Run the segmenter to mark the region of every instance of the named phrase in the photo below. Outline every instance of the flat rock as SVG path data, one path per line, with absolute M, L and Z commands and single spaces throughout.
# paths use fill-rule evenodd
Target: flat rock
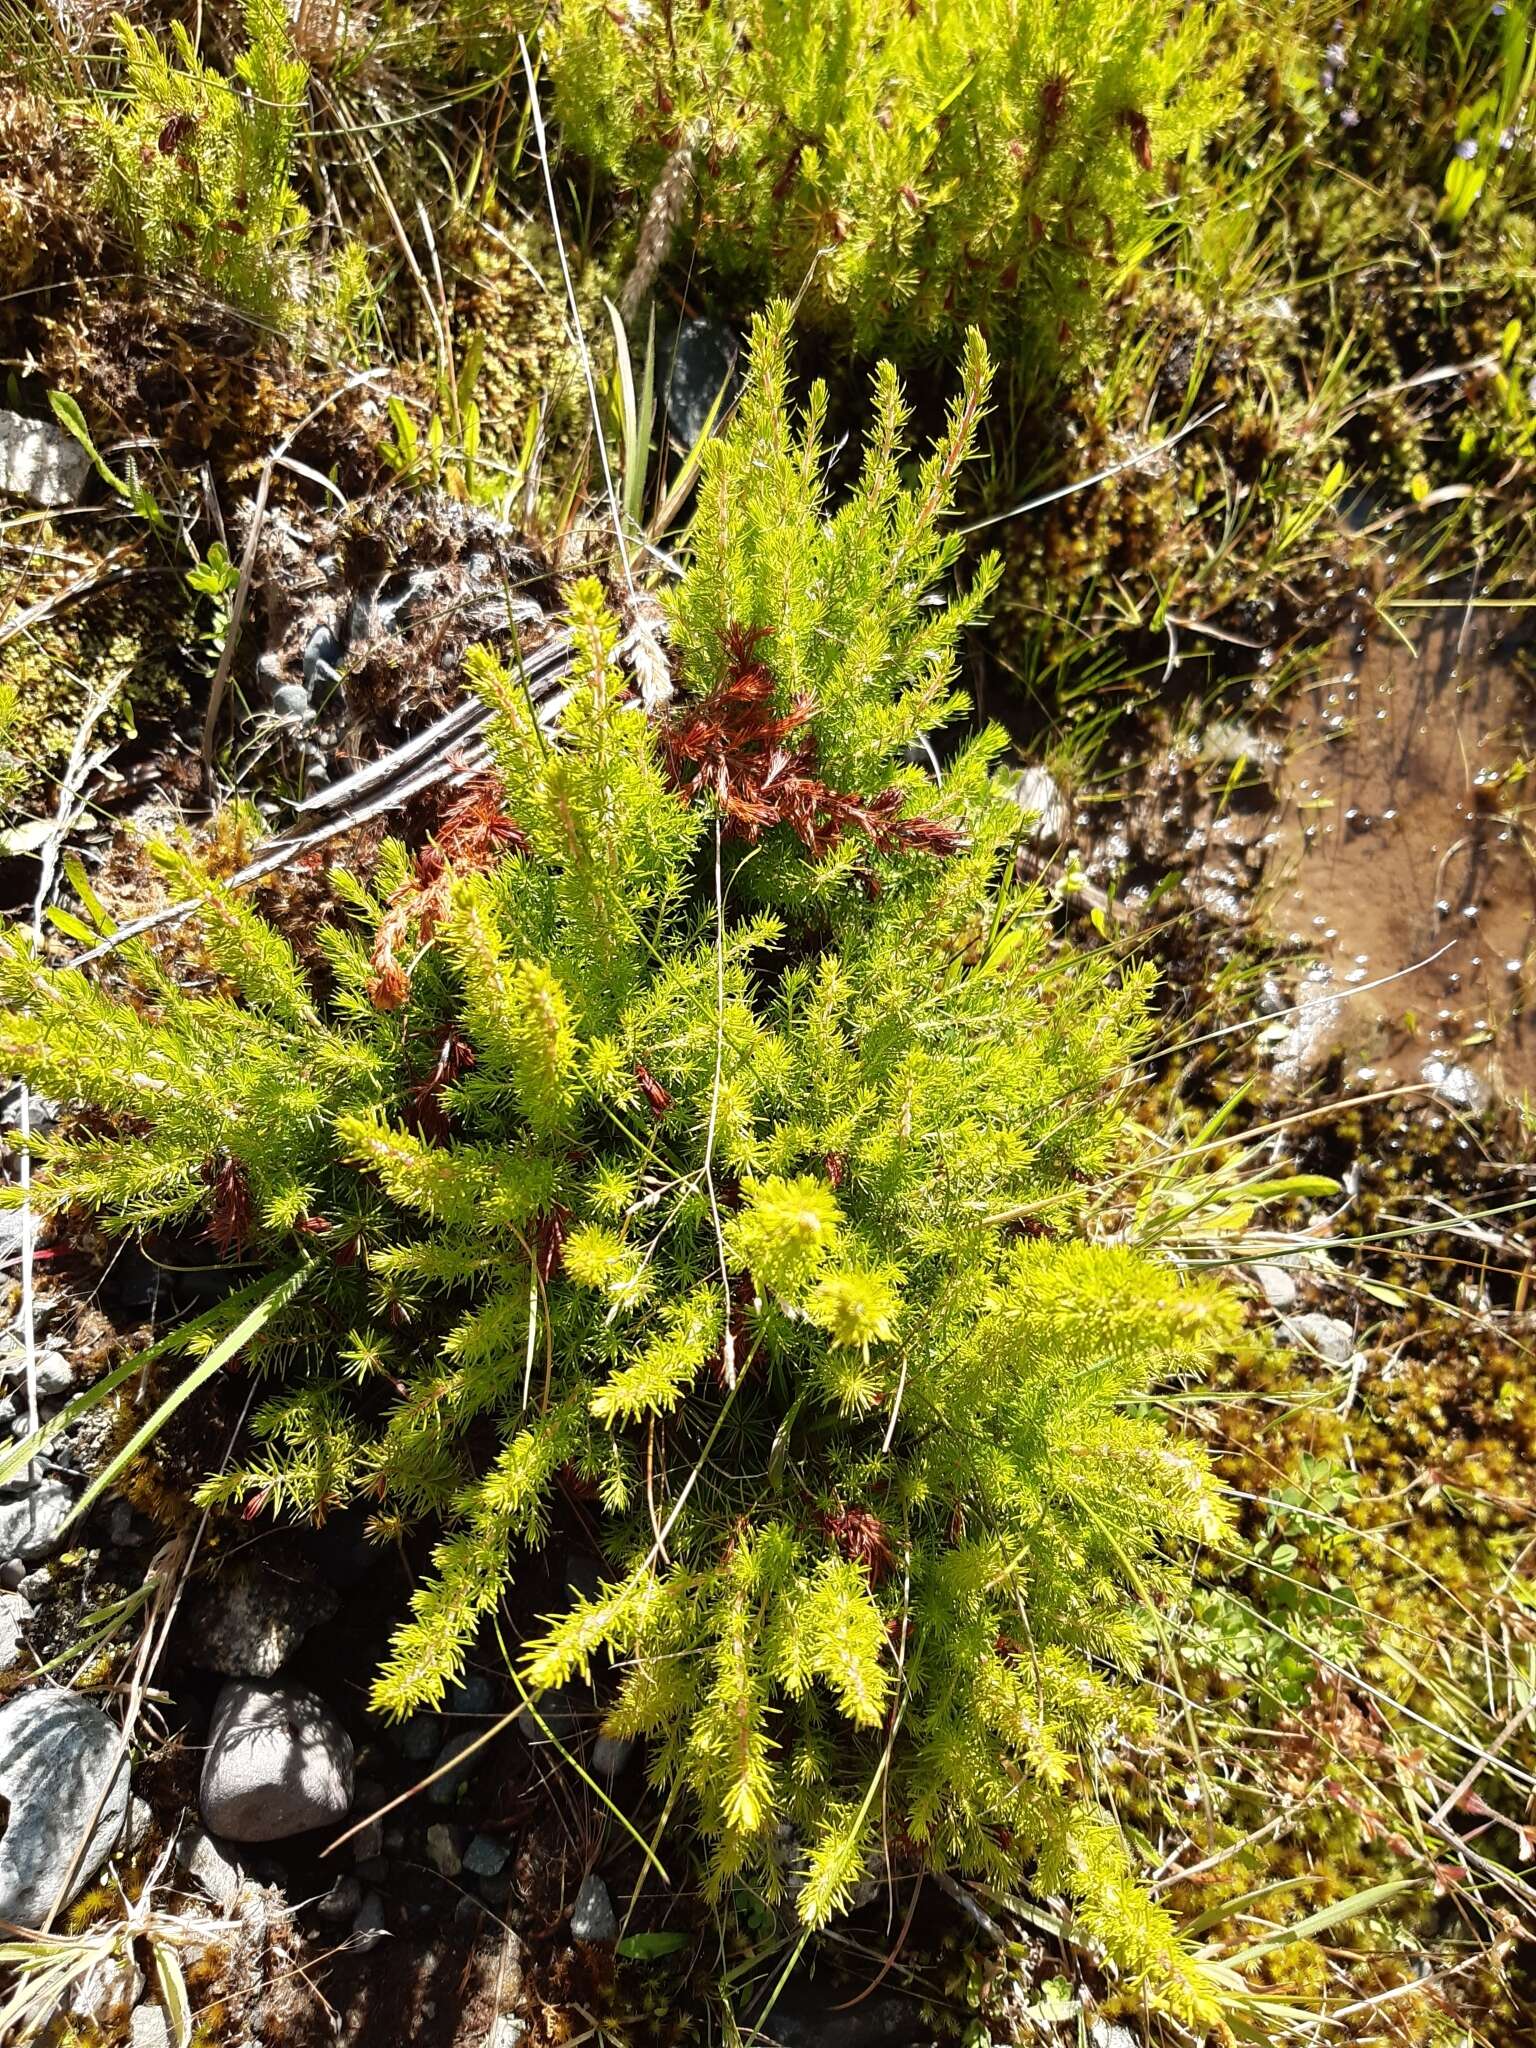
M 1354 1334 L 1349 1324 L 1340 1319 L 1313 1312 L 1291 1318 L 1285 1326 L 1293 1342 L 1311 1349 L 1329 1363 L 1342 1366 L 1349 1363 L 1355 1348 Z
M 0 493 L 24 499 L 42 509 L 56 509 L 77 503 L 91 465 L 85 447 L 54 422 L 28 418 L 7 410 L 0 410 Z
M 353 1789 L 353 1742 L 321 1697 L 304 1687 L 268 1685 L 236 1679 L 225 1684 L 215 1704 L 200 1789 L 201 1816 L 210 1831 L 237 1843 L 280 1840 L 341 1819 L 350 1807 Z
M 27 1564 L 38 1563 L 59 1547 L 66 1522 L 74 1506 L 74 1496 L 69 1487 L 57 1479 L 45 1478 L 30 1488 L 0 1502 L 0 1558 L 19 1558 Z
M 277 1572 L 258 1562 L 235 1567 L 203 1590 L 189 1615 L 188 1633 L 198 1665 L 231 1677 L 270 1678 L 277 1674 L 309 1629 L 335 1615 L 338 1602 L 328 1588 Z
M 129 1762 L 121 1754 L 118 1727 L 87 1699 L 59 1688 L 49 1687 L 16 1695 L 0 1709 L 0 1799 L 8 1803 L 8 1817 L 0 1844 L 0 1918 L 36 1927 L 52 1905 L 82 1839 L 86 1842 L 67 1896 L 76 1897 L 102 1867 L 122 1836 L 129 1805 Z

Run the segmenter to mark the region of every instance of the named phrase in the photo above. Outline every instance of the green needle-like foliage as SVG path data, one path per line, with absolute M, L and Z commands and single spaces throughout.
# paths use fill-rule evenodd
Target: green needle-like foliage
M 976 320 L 1048 361 L 1077 356 L 1099 324 L 1107 294 L 1156 239 L 1171 187 L 1235 106 L 1238 75 L 1219 9 L 1167 0 L 920 0 L 741 0 L 725 7 L 689 0 L 665 7 L 564 0 L 543 32 L 563 138 L 618 183 L 651 193 L 721 275 L 802 295 L 805 314 L 867 346 L 932 346 Z M 662 176 L 681 149 L 688 151 L 689 177 Z
M 906 763 L 911 742 L 953 712 L 956 634 L 991 589 L 993 564 L 953 603 L 931 597 L 957 550 L 942 522 L 985 398 L 987 357 L 973 337 L 947 435 L 909 474 L 898 385 L 880 372 L 863 468 L 843 504 L 829 504 L 820 392 L 791 419 L 782 308 L 756 327 L 751 381 L 731 433 L 709 451 L 689 570 L 671 605 L 680 695 L 655 718 L 625 688 L 598 586 L 570 591 L 580 678 L 554 738 L 540 732 L 517 679 L 486 652 L 470 666 L 492 710 L 497 785 L 470 792 L 416 857 L 392 844 L 370 886 L 337 873 L 356 922 L 322 934 L 331 980 L 322 1000 L 280 935 L 180 849 L 159 850 L 170 885 L 197 900 L 195 952 L 172 973 L 141 938 L 110 955 L 103 979 L 47 968 L 20 932 L 4 944 L 0 1061 L 95 1115 L 43 1144 L 35 1198 L 50 1212 L 81 1204 L 119 1230 L 197 1223 L 244 1262 L 313 1273 L 248 1354 L 270 1381 L 242 1464 L 205 1495 L 314 1518 L 361 1497 L 385 1534 L 428 1518 L 441 1535 L 374 1693 L 392 1716 L 438 1702 L 525 1548 L 542 1542 L 566 1488 L 599 1501 L 610 1569 L 599 1591 L 548 1617 L 523 1651 L 532 1688 L 606 1670 L 611 1731 L 647 1739 L 652 1777 L 695 1817 L 712 1887 L 741 1875 L 824 1923 L 879 1852 L 1065 1894 L 1127 1975 L 1192 2017 L 1210 2002 L 1094 1793 L 1100 1760 L 1152 1720 L 1135 1673 L 1184 1547 L 1221 1526 L 1202 1460 L 1146 1403 L 1154 1386 L 1196 1371 L 1234 1330 L 1229 1300 L 1130 1244 L 1105 1186 L 1127 1142 L 1118 1094 L 1147 1029 L 1147 978 L 1103 953 L 1063 958 L 1040 905 L 1012 880 L 1019 812 L 991 774 L 1001 736 L 973 738 L 938 778 Z
M 297 314 L 297 257 L 308 217 L 292 183 L 292 157 L 307 109 L 308 69 L 295 53 L 285 0 L 244 0 L 247 41 L 230 78 L 202 63 L 183 23 L 171 21 L 169 50 L 150 31 L 121 16 L 113 17 L 123 56 L 120 96 L 91 104 L 86 139 L 97 161 L 99 195 L 127 233 L 144 268 L 160 274 L 195 273 L 222 299 L 273 325 L 287 326 Z M 367 287 L 359 252 L 349 245 L 341 255 L 342 276 L 332 296 L 353 300 Z

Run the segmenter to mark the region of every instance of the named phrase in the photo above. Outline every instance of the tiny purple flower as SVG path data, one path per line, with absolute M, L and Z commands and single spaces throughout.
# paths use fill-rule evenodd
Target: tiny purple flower
M 1358 125 L 1361 117 L 1358 108 L 1353 105 L 1349 105 L 1340 110 L 1339 118 L 1341 125 L 1347 129 L 1353 129 Z
M 1466 163 L 1474 161 L 1478 153 L 1478 143 L 1474 137 L 1466 137 L 1457 142 L 1454 152 L 1455 156 Z
M 1502 131 L 1499 141 L 1499 148 L 1501 152 L 1507 152 L 1514 147 L 1516 136 L 1514 130 L 1506 128 Z
M 1338 68 L 1343 68 L 1347 61 L 1347 51 L 1345 45 L 1339 41 L 1332 41 L 1325 47 L 1325 58 L 1329 64 Z
M 1336 74 L 1332 67 L 1324 66 L 1320 74 L 1319 82 L 1321 91 L 1325 94 L 1331 94 L 1334 90 L 1336 79 Z

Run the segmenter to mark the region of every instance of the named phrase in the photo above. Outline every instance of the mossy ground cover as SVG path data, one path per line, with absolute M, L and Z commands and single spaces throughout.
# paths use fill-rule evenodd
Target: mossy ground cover
M 284 806 L 298 740 L 270 735 L 261 591 L 225 661 L 249 521 L 288 519 L 298 532 L 421 493 L 511 523 L 554 579 L 597 570 L 618 634 L 643 615 L 630 602 L 715 544 L 720 591 L 676 615 L 678 672 L 711 708 L 669 770 L 781 839 L 743 863 L 743 885 L 808 962 L 829 942 L 827 878 L 797 881 L 796 861 L 828 862 L 865 915 L 910 884 L 850 849 L 923 813 L 924 769 L 894 760 L 921 724 L 847 682 L 881 667 L 869 622 L 836 601 L 789 625 L 804 570 L 731 538 L 758 505 L 752 463 L 808 463 L 853 505 L 903 471 L 890 393 L 862 482 L 875 354 L 896 355 L 920 424 L 937 428 L 968 321 L 986 328 L 996 365 L 979 460 L 944 480 L 978 552 L 1002 552 L 987 618 L 966 625 L 963 672 L 1106 816 L 1144 763 L 1150 734 L 1266 724 L 1340 631 L 1414 635 L 1426 614 L 1466 604 L 1518 608 L 1531 567 L 1536 178 L 1530 21 L 1522 6 L 822 9 L 254 8 L 137 14 L 125 32 L 37 32 L 7 15 L 22 86 L 6 103 L 0 242 L 17 294 L 0 315 L 8 405 L 45 418 L 50 390 L 75 400 L 100 459 L 84 505 L 47 527 L 31 512 L 6 521 L 12 610 L 63 599 L 2 647 L 22 816 L 44 808 L 82 706 L 110 680 L 101 739 L 179 767 L 195 830 L 204 787 Z M 898 1729 L 857 1688 L 890 1683 L 861 1600 L 872 1599 L 907 1685 L 891 1503 L 855 1456 L 784 1504 L 823 1426 L 753 1412 L 726 1433 L 744 1469 L 771 1476 L 688 1615 L 714 1663 L 688 1736 L 655 1675 L 625 1722 L 644 1729 L 714 1845 L 717 1905 L 662 1909 L 613 1982 L 546 1949 L 540 2036 L 700 2037 L 771 1993 L 794 1939 L 762 1807 L 784 1742 L 799 1830 L 826 1819 L 811 1882 L 840 1901 L 873 1841 L 901 1875 L 880 1923 L 853 1921 L 827 1952 L 928 1996 L 934 2024 L 976 2039 L 1071 2038 L 1091 2018 L 1160 2039 L 1523 2040 L 1533 2006 L 1522 1923 L 1532 1813 L 1527 1137 L 1516 1103 L 1476 1119 L 1278 1084 L 1251 1049 L 1252 997 L 1270 961 L 1156 891 L 1145 913 L 1068 887 L 1030 913 L 1042 961 L 1085 991 L 1162 970 L 1158 1036 L 1117 1054 L 1139 1153 L 1062 1157 L 1061 1214 L 1014 1200 L 1020 1258 L 1088 1230 L 1073 1174 L 1101 1174 L 1095 1226 L 1139 1235 L 1184 1272 L 1230 1275 L 1277 1246 L 1302 1274 L 1302 1308 L 1345 1317 L 1358 1338 L 1341 1373 L 1253 1308 L 1196 1379 L 1148 1370 L 1133 1389 L 1126 1458 L 1156 1424 L 1202 1448 L 1228 1493 L 1191 1585 L 1139 1586 L 1151 1691 L 1096 1748 L 1088 1693 L 1059 1702 L 1026 1768 L 1052 1776 L 1047 1749 L 1150 1888 L 1130 1940 L 1121 1865 L 1068 1858 L 1036 1799 L 994 1785 L 929 1859 L 973 1884 L 970 1919 L 948 1925 L 911 1891 L 944 1715 L 918 1708 L 905 1817 L 860 1809 L 860 1784 L 826 1765 L 834 1636 L 843 1716 L 896 1756 Z M 772 1074 L 700 1063 L 679 1009 L 656 1055 L 626 1038 L 627 1079 L 602 1099 L 662 1149 L 699 1120 L 701 1073 L 732 1184 L 715 1219 L 688 1213 L 758 1287 L 738 1339 L 809 1371 L 809 1331 L 833 1412 L 881 1414 L 893 1394 L 869 1363 L 901 1325 L 901 1264 L 936 1255 L 932 1218 L 895 1258 L 818 1126 L 814 1157 L 759 1158 L 746 1137 Z M 430 811 L 403 818 L 401 850 L 349 842 L 351 883 L 317 865 L 261 907 L 368 1023 L 382 976 L 422 972 L 427 1036 L 464 972 L 468 911 L 432 896 Z M 702 464 L 663 426 L 663 366 L 681 320 L 736 340 L 773 289 L 794 297 L 803 360 L 825 374 L 828 432 Z M 444 1473 L 408 1460 L 406 1418 L 455 1389 L 422 1383 L 317 1432 L 279 1403 L 224 1494 L 325 1510 L 317 1466 L 358 1460 L 379 1429 L 378 1524 L 420 1567 Z M 656 1424 L 721 1332 L 668 1325 L 639 1361 L 602 1352 L 598 1420 L 644 1426 L 608 1467 L 589 1421 L 560 1446 L 557 1515 L 636 1516 L 629 1566 L 652 1547 Z M 208 1205 L 232 1252 L 337 1223 L 347 1177 L 295 1194 L 258 1143 L 271 1103 L 253 1093 L 241 1142 L 179 1164 L 161 1156 L 165 1254 Z M 408 1646 L 453 1664 L 452 1629 L 496 1605 L 476 1543 L 496 1549 L 490 1497 L 459 1502 Z M 521 1220 L 559 1216 L 575 1286 L 623 1280 L 625 1201 L 574 1125 L 571 1187 Z M 544 1680 L 615 1641 L 644 1673 L 648 1634 L 678 1625 L 615 1578 L 546 1641 Z M 1027 1657 L 1054 1654 L 1044 1607 L 1017 1640 L 974 1586 L 966 1674 L 924 1658 L 925 1683 L 976 1687 L 994 1716 Z M 757 760 L 704 687 L 732 633 L 771 627 L 759 646 L 782 758 Z M 410 1087 L 461 1095 L 453 1112 L 492 1117 L 494 1068 L 536 1126 L 547 1109 L 529 1042 L 472 1046 L 488 1073 L 445 1075 L 404 1048 Z M 165 1001 L 159 976 L 223 977 L 269 1013 L 286 970 L 247 930 L 247 957 L 159 941 L 129 1001 Z M 195 1434 L 186 1411 L 121 1483 L 130 1501 L 185 1529 Z M 379 1378 L 415 1299 L 349 1300 L 346 1374 Z M 837 1235 L 854 1216 L 852 1252 L 830 1275 L 780 1271 L 790 1210 Z M 820 1647 L 750 1655 L 741 1623 L 823 1599 Z M 152 1152 L 146 1101 L 79 1128 L 96 1202 L 112 1136 Z M 225 673 L 238 743 L 196 763 L 210 681 Z M 1359 1188 L 1333 1224 L 1334 1196 L 1248 1197 L 1294 1167 Z M 612 1345 L 570 1305 L 545 1378 Z M 1147 1570 L 1119 1532 L 1081 1568 L 1102 1592 Z M 966 1508 L 904 1498 L 940 1549 L 964 1550 Z M 748 1007 L 774 934 L 744 933 L 732 999 Z M 1096 1690 L 1129 1648 L 1085 1608 Z M 108 597 L 69 601 L 70 583 L 108 558 L 128 572 Z M 974 973 L 998 935 L 954 928 L 956 974 Z M 80 936 L 98 915 L 73 881 L 59 905 Z M 1230 802 L 1253 763 L 1215 748 Z M 346 952 L 349 916 L 373 919 L 372 953 Z M 1165 1937 L 1205 1971 L 1181 1994 Z M 834 723 L 800 743 L 800 696 Z

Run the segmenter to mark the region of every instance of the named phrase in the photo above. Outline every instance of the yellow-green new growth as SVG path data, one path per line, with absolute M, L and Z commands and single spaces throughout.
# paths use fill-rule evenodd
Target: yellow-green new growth
M 1202 1457 L 1145 1397 L 1228 1342 L 1236 1314 L 1220 1290 L 1148 1251 L 1101 1241 L 1100 1191 L 1125 1142 L 1117 1095 L 1147 1030 L 1147 975 L 1100 949 L 1061 967 L 1047 910 L 1016 881 L 1017 808 L 993 776 L 1001 735 L 972 738 L 936 779 L 903 756 L 952 707 L 957 635 L 988 587 L 925 603 L 956 555 L 942 522 L 986 395 L 986 354 L 973 342 L 949 428 L 910 480 L 901 465 L 901 394 L 881 375 L 868 460 L 844 504 L 828 501 L 817 394 L 798 422 L 787 408 L 784 315 L 758 325 L 752 379 L 732 431 L 709 455 L 688 573 L 671 601 L 682 713 L 729 681 L 730 626 L 751 627 L 780 711 L 809 696 L 819 769 L 837 791 L 932 828 L 909 843 L 850 833 L 816 860 L 783 821 L 744 844 L 714 797 L 680 789 L 667 744 L 614 667 L 615 626 L 593 584 L 571 593 L 579 662 L 560 731 L 542 736 L 514 679 L 487 654 L 474 661 L 506 814 L 505 859 L 462 874 L 445 860 L 400 1002 L 379 1009 L 371 940 L 399 910 L 414 851 L 387 844 L 369 881 L 336 876 L 349 919 L 322 928 L 323 997 L 285 939 L 182 849 L 162 852 L 171 886 L 197 902 L 169 966 L 142 938 L 113 952 L 108 984 L 47 965 L 22 932 L 0 946 L 0 1065 L 93 1115 L 37 1142 L 33 1198 L 44 1215 L 84 1205 L 111 1227 L 166 1235 L 171 1259 L 207 1263 L 212 1242 L 248 1281 L 185 1336 L 206 1362 L 268 1296 L 244 1357 L 265 1385 L 235 1465 L 202 1489 L 210 1505 L 323 1518 L 354 1501 L 425 1567 L 373 1694 L 395 1716 L 440 1702 L 526 1548 L 541 1545 L 574 1495 L 601 1529 L 607 1569 L 595 1594 L 559 1604 L 518 1652 L 531 1689 L 592 1675 L 612 1733 L 645 1738 L 652 1780 L 693 1830 L 713 1894 L 747 1883 L 817 1926 L 843 1907 L 882 1840 L 904 1860 L 1065 1895 L 1128 1978 L 1190 2017 L 1209 2013 L 1209 1995 L 1121 1850 L 1095 1792 L 1118 1746 L 1149 1731 L 1156 1702 L 1137 1682 L 1153 1602 L 1178 1605 L 1190 1546 L 1218 1525 Z

